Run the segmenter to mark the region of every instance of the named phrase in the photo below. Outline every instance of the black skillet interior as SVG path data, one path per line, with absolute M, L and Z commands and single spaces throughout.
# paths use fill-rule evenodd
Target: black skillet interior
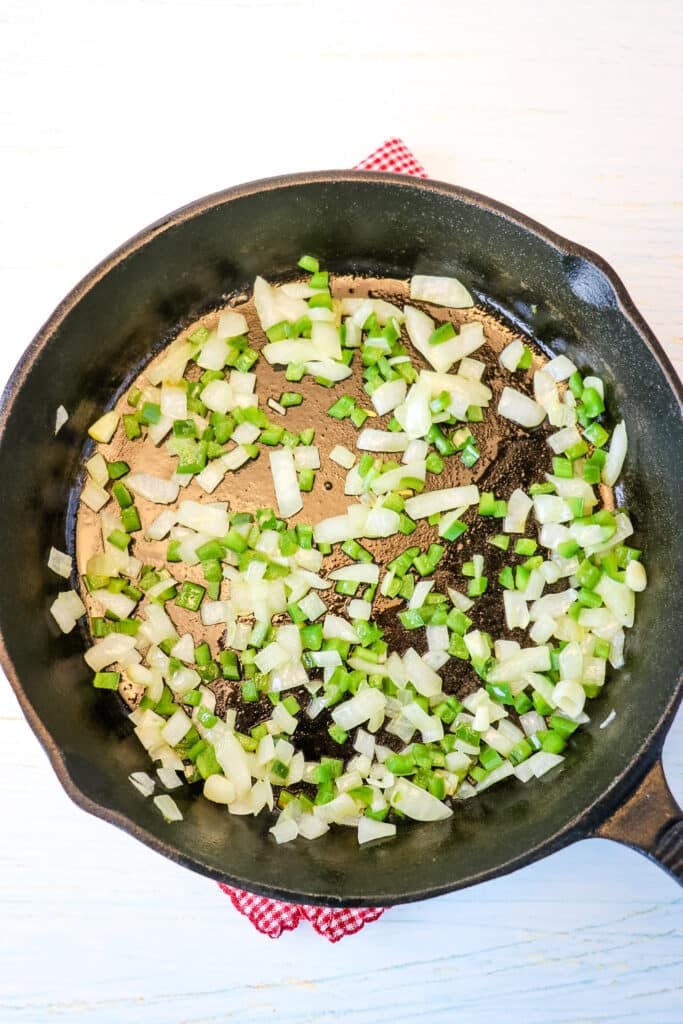
M 682 571 L 678 532 L 682 509 L 677 479 L 683 446 L 679 401 L 670 368 L 615 277 L 600 261 L 505 208 L 453 187 L 383 175 L 336 172 L 255 183 L 202 201 L 149 228 L 93 272 L 59 308 L 11 379 L 5 397 L 4 430 L 0 445 L 0 478 L 6 481 L 0 515 L 5 582 L 0 593 L 0 611 L 6 670 L 66 789 L 82 806 L 122 827 L 166 855 L 198 871 L 258 892 L 332 904 L 387 904 L 436 895 L 511 869 L 590 831 L 658 754 L 674 705 L 681 663 Z M 353 830 L 339 830 L 313 843 L 300 842 L 276 849 L 266 835 L 267 820 L 236 818 L 204 800 L 180 801 L 186 820 L 171 827 L 131 787 L 126 775 L 141 766 L 140 749 L 114 697 L 93 691 L 82 657 L 83 638 L 58 635 L 46 609 L 59 585 L 44 565 L 51 543 L 60 546 L 73 529 L 73 499 L 67 515 L 64 506 L 79 470 L 86 428 L 136 366 L 178 326 L 250 285 L 257 272 L 271 278 L 288 273 L 303 251 L 316 252 L 333 272 L 404 279 L 416 272 L 456 273 L 484 302 L 505 313 L 555 353 L 567 352 L 580 367 L 591 368 L 608 381 L 608 405 L 625 416 L 631 440 L 623 493 L 636 523 L 651 579 L 627 647 L 627 668 L 617 674 L 595 706 L 594 723 L 575 739 L 566 769 L 525 787 L 508 783 L 462 805 L 450 822 L 401 829 L 396 840 L 359 850 Z M 55 409 L 62 402 L 72 415 L 66 428 L 53 440 Z M 600 733 L 598 724 L 613 706 L 618 714 L 609 729 Z

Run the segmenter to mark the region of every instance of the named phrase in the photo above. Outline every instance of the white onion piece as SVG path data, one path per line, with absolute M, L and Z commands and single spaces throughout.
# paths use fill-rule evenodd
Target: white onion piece
M 72 570 L 72 560 L 70 556 L 51 546 L 47 566 L 56 574 L 64 578 L 69 578 Z
M 349 539 L 353 539 L 356 535 L 356 532 L 351 525 L 348 515 L 343 515 L 321 520 L 314 525 L 314 540 L 316 544 L 333 544 L 342 542 Z
M 546 410 L 534 400 L 518 391 L 506 386 L 502 391 L 497 410 L 500 415 L 527 428 L 532 428 L 538 426 L 546 416 Z
M 368 513 L 364 528 L 357 536 L 362 536 L 368 539 L 383 538 L 394 535 L 398 530 L 400 519 L 399 514 L 390 509 L 380 507 L 373 509 Z
M 82 490 L 80 497 L 82 502 L 94 512 L 98 512 L 108 501 L 110 497 L 109 493 L 91 480 L 88 480 Z
M 600 723 L 599 727 L 601 730 L 608 727 L 616 717 L 616 712 L 613 708 L 604 720 Z
M 356 457 L 349 449 L 342 445 L 335 445 L 331 451 L 329 456 L 332 461 L 344 468 L 348 470 L 352 468 L 356 461 Z
M 499 361 L 504 368 L 511 372 L 515 371 L 524 353 L 524 344 L 520 339 L 515 339 L 506 346 L 501 352 L 499 357 Z
M 153 801 L 158 810 L 161 812 L 166 822 L 170 823 L 183 820 L 183 816 L 176 803 L 171 796 L 167 794 L 155 796 Z
M 602 482 L 612 487 L 616 482 L 621 472 L 628 448 L 628 441 L 625 423 L 621 420 L 614 428 L 607 457 L 602 472 Z
M 577 367 L 569 358 L 564 355 L 560 355 L 546 362 L 543 368 L 545 372 L 551 376 L 556 381 L 563 381 L 568 379 L 571 375 L 577 371 Z
M 162 738 L 171 746 L 175 747 L 184 737 L 192 727 L 192 721 L 182 708 L 178 708 L 170 717 L 161 731 Z
M 427 596 L 433 588 L 435 580 L 420 580 L 414 587 L 413 593 L 408 602 L 408 609 L 421 608 L 425 601 Z
M 426 492 L 408 499 L 405 503 L 405 508 L 407 515 L 414 519 L 424 518 L 459 507 L 467 507 L 479 503 L 479 490 L 475 484 Z
M 50 611 L 62 632 L 67 633 L 71 632 L 76 625 L 78 618 L 85 614 L 86 609 L 78 595 L 73 591 L 67 591 L 59 594 L 50 607 Z
M 403 716 L 421 733 L 423 742 L 439 742 L 443 737 L 444 733 L 443 724 L 438 717 L 427 714 L 420 705 L 413 701 L 403 707 L 402 712 Z
M 634 622 L 635 604 L 634 591 L 624 584 L 614 580 L 604 572 L 594 589 L 602 598 L 606 607 L 622 627 L 631 628 Z
M 374 584 L 378 582 L 379 576 L 379 568 L 375 563 L 354 563 L 329 572 L 329 580 L 345 580 L 354 581 L 360 583 Z
M 307 304 L 304 300 L 290 297 L 284 292 L 276 287 L 272 286 L 261 277 L 257 276 L 254 283 L 253 295 L 256 309 L 262 329 L 266 331 L 271 327 L 284 320 L 294 322 L 309 312 Z
M 547 437 L 547 442 L 555 454 L 560 454 L 581 441 L 581 436 L 578 430 L 575 426 L 566 427 Z
M 567 522 L 573 518 L 571 509 L 564 499 L 552 494 L 538 494 L 533 497 L 534 514 L 538 522 L 542 524 L 550 523 L 555 524 Z
M 490 655 L 490 651 L 489 644 L 484 635 L 480 630 L 472 630 L 464 635 L 463 639 L 472 660 L 486 660 Z
M 268 398 L 267 403 L 268 406 L 275 411 L 278 415 L 285 416 L 287 410 L 282 406 L 276 400 L 272 398 Z
M 395 469 L 384 473 L 374 479 L 371 484 L 371 489 L 374 494 L 383 494 L 400 489 L 402 481 L 406 478 L 415 478 L 422 481 L 426 480 L 426 462 L 423 460 L 419 462 L 414 462 L 402 465 Z
M 503 594 L 506 622 L 508 629 L 513 629 L 517 628 L 526 629 L 529 623 L 530 619 L 527 603 L 523 593 L 516 591 L 504 590 Z
M 113 593 L 105 588 L 93 591 L 91 596 L 101 604 L 105 610 L 111 612 L 119 618 L 128 618 L 130 614 L 136 606 L 136 602 L 121 592 L 117 593 Z M 165 587 L 169 587 L 169 581 L 165 581 Z
M 381 453 L 392 453 L 405 451 L 411 440 L 406 433 L 386 431 L 377 429 L 365 428 L 359 435 L 356 442 L 356 447 L 360 450 Z
M 188 633 L 180 638 L 170 652 L 171 656 L 188 664 L 194 664 L 195 660 L 194 647 L 194 640 L 192 635 Z
M 294 460 L 295 467 L 297 471 L 304 469 L 311 469 L 316 470 L 320 468 L 320 458 L 319 449 L 314 445 L 305 446 L 301 445 L 294 448 L 292 452 Z
M 189 359 L 193 357 L 197 350 L 197 346 L 187 340 L 176 339 L 165 351 L 163 359 L 158 363 L 150 365 L 145 372 L 147 378 L 152 385 L 158 385 L 164 380 L 179 380 L 183 377 Z
M 451 410 L 457 410 L 458 404 L 463 410 L 463 417 L 468 405 L 488 406 L 492 396 L 492 390 L 477 380 L 468 379 L 458 374 L 454 374 L 425 370 L 420 373 L 419 382 L 429 388 L 431 398 L 436 397 L 444 391 L 450 392 L 451 398 Z
M 490 682 L 510 682 L 521 678 L 528 673 L 549 671 L 551 667 L 550 654 L 550 648 L 546 646 L 524 648 L 505 661 L 494 666 L 488 673 L 487 677 Z
M 504 531 L 508 533 L 524 533 L 526 526 L 526 522 L 529 512 L 533 506 L 532 499 L 525 494 L 526 493 L 517 487 L 512 493 L 508 501 L 507 509 L 507 513 L 504 519 L 503 526 Z
M 148 473 L 130 473 L 126 478 L 126 486 L 135 494 L 156 504 L 171 504 L 177 499 L 179 490 L 178 484 L 170 480 L 165 480 Z
M 180 503 L 177 513 L 178 522 L 182 525 L 201 533 L 211 538 L 223 537 L 229 531 L 229 517 L 226 509 L 193 501 L 185 500 Z
M 405 400 L 407 392 L 407 382 L 400 377 L 394 380 L 386 381 L 373 391 L 371 399 L 377 413 L 380 416 L 392 411 Z
M 505 761 L 500 765 L 494 769 L 480 782 L 475 787 L 477 794 L 487 789 L 491 786 L 514 774 L 514 768 L 510 762 Z
M 360 599 L 353 599 L 349 602 L 348 609 L 349 618 L 353 619 L 367 621 L 370 619 L 372 612 L 372 606 L 371 602 Z
M 219 774 L 215 774 L 210 776 L 205 780 L 203 788 L 203 795 L 212 802 L 219 804 L 227 805 L 233 803 L 236 797 L 235 789 L 231 782 L 223 775 Z
M 423 437 L 431 427 L 433 420 L 430 405 L 430 391 L 423 381 L 418 380 L 411 387 L 404 402 L 395 409 L 395 417 L 409 438 L 416 439 Z
M 200 396 L 202 401 L 210 410 L 224 414 L 235 405 L 233 391 L 229 383 L 224 380 L 212 380 L 203 389 Z
M 346 379 L 352 375 L 353 371 L 351 367 L 341 362 L 335 362 L 331 360 L 307 360 L 305 363 L 306 372 L 316 377 L 321 377 L 336 382 Z
M 520 722 L 526 736 L 531 736 L 538 732 L 546 729 L 546 724 L 544 719 L 537 711 L 533 710 L 520 716 Z
M 231 439 L 236 445 L 245 445 L 250 444 L 256 441 L 260 434 L 260 430 L 257 426 L 246 421 L 244 421 L 236 427 L 232 434 Z
M 425 355 L 428 360 L 437 372 L 447 373 L 454 363 L 466 357 L 480 348 L 486 342 L 483 326 L 480 322 L 469 322 L 461 325 L 459 332 L 454 338 L 436 345 L 429 345 L 429 350 Z
M 332 709 L 331 716 L 336 724 L 341 728 L 348 731 L 366 722 L 378 713 L 383 714 L 386 702 L 386 697 L 379 689 L 369 687 L 364 690 L 360 690 L 356 695 L 349 700 L 337 705 Z
M 389 797 L 390 804 L 414 820 L 423 821 L 433 821 L 446 819 L 452 815 L 452 810 L 431 794 L 403 778 L 399 778 L 390 792 Z
M 161 398 L 160 403 L 162 416 L 169 418 L 171 421 L 179 419 L 184 420 L 187 418 L 187 392 L 186 388 L 163 383 L 161 390 Z
M 304 508 L 292 453 L 289 449 L 284 448 L 269 452 L 270 465 L 274 486 L 276 499 L 280 516 L 285 520 Z
M 57 435 L 61 429 L 68 420 L 69 416 L 68 412 L 64 406 L 60 404 L 56 410 L 55 421 L 54 434 Z
M 105 637 L 98 643 L 89 648 L 84 655 L 84 659 L 91 669 L 96 672 L 102 670 L 120 659 L 134 649 L 136 638 L 125 634 L 111 633 Z
M 197 484 L 208 494 L 212 494 L 222 481 L 227 473 L 227 468 L 220 459 L 214 459 L 206 465 L 204 469 L 195 477 Z
M 307 596 L 299 601 L 299 607 L 311 622 L 315 620 L 325 613 L 327 607 L 324 601 L 312 590 Z
M 625 583 L 628 588 L 635 592 L 641 592 L 645 590 L 647 586 L 647 574 L 644 566 L 639 561 L 633 560 L 627 564 L 625 572 Z
M 106 459 L 98 452 L 91 457 L 86 463 L 86 470 L 93 481 L 102 488 L 106 487 L 109 481 L 109 476 Z
M 335 638 L 355 644 L 359 643 L 360 639 L 355 629 L 347 620 L 342 617 L 328 613 L 323 623 L 323 635 L 324 639 L 335 639 Z
M 539 751 L 526 761 L 527 769 L 531 771 L 536 778 L 539 778 L 555 767 L 561 764 L 565 760 L 562 755 L 550 753 L 545 751 Z
M 145 537 L 150 540 L 160 540 L 167 536 L 169 532 L 175 525 L 177 521 L 177 513 L 173 510 L 163 510 L 155 519 L 145 531 Z
M 429 453 L 429 444 L 421 439 L 413 439 L 403 454 L 401 461 L 406 464 L 413 462 L 423 462 Z
M 305 363 L 310 360 L 314 360 L 319 354 L 311 340 L 282 340 L 282 341 L 266 344 L 262 350 L 262 354 L 270 365 L 287 365 L 292 362 L 299 363 Z
M 481 381 L 486 368 L 485 363 L 466 356 L 461 361 L 458 370 L 458 375 L 474 382 Z
M 559 404 L 559 395 L 556 382 L 552 376 L 542 369 L 535 372 L 533 378 L 534 392 L 534 396 L 537 402 L 547 410 Z
M 431 362 L 430 353 L 436 347 L 429 345 L 429 340 L 435 329 L 435 324 L 432 318 L 422 311 L 410 306 L 405 306 L 404 311 L 406 328 L 410 341 L 416 350 Z
M 395 836 L 396 832 L 396 825 L 389 823 L 375 820 L 363 815 L 358 824 L 358 841 L 359 845 L 376 840 Z
M 360 311 L 362 319 L 359 325 L 361 328 L 371 314 L 374 313 L 380 326 L 384 326 L 393 317 L 399 324 L 403 322 L 404 316 L 402 311 L 398 306 L 381 299 L 344 297 L 341 301 L 341 310 L 343 315 L 350 315 L 356 322 L 356 314 Z
M 432 304 L 454 308 L 466 308 L 474 305 L 474 301 L 469 291 L 459 280 L 453 277 L 422 275 L 414 275 L 410 282 L 410 299 L 427 302 Z
M 442 682 L 440 677 L 430 666 L 426 664 L 417 652 L 412 648 L 408 648 L 402 658 L 404 676 L 406 680 L 411 682 L 419 694 L 430 698 L 442 693 Z
M 232 339 L 246 334 L 248 329 L 247 321 L 243 315 L 232 309 L 226 309 L 221 312 L 216 330 L 216 335 L 221 338 Z
M 220 458 L 221 463 L 225 466 L 227 471 L 235 471 L 251 459 L 248 452 L 243 446 L 239 445 Z
M 144 797 L 148 797 L 154 792 L 155 786 L 155 781 L 147 772 L 134 772 L 129 775 L 129 779 L 131 783 Z
M 117 428 L 119 421 L 119 415 L 114 409 L 105 414 L 92 424 L 88 431 L 89 436 L 99 443 L 109 443 L 111 440 Z

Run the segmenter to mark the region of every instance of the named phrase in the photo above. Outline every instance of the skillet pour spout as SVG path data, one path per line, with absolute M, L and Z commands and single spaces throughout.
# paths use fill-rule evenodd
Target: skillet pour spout
M 378 906 L 427 898 L 495 877 L 589 835 L 627 842 L 682 878 L 682 815 L 666 785 L 661 766 L 662 743 L 680 701 L 683 658 L 683 561 L 678 530 L 683 517 L 683 498 L 678 479 L 683 458 L 682 390 L 671 365 L 615 273 L 602 259 L 503 205 L 452 185 L 372 172 L 329 171 L 274 178 L 226 190 L 192 203 L 145 229 L 102 262 L 65 298 L 24 354 L 5 389 L 0 408 L 0 477 L 12 481 L 0 505 L 5 584 L 0 590 L 0 661 L 66 792 L 82 807 L 123 829 L 170 859 L 220 881 L 276 898 L 329 905 Z M 141 750 L 118 697 L 93 689 L 82 657 L 86 634 L 58 635 L 47 609 L 61 586 L 46 566 L 50 545 L 74 552 L 75 512 L 89 425 L 163 344 L 183 325 L 250 289 L 256 274 L 275 280 L 291 271 L 303 251 L 316 253 L 333 274 L 402 280 L 416 273 L 457 275 L 483 305 L 553 354 L 565 353 L 582 369 L 590 368 L 605 380 L 608 412 L 626 418 L 630 450 L 617 500 L 630 509 L 650 579 L 626 645 L 626 662 L 591 705 L 593 721 L 572 738 L 564 768 L 526 786 L 504 783 L 462 804 L 450 820 L 401 830 L 394 840 L 360 848 L 348 828 L 315 841 L 274 848 L 266 819 L 234 817 L 204 799 L 178 798 L 185 819 L 169 827 L 127 780 L 141 765 Z M 71 413 L 56 439 L 53 418 L 60 403 Z M 612 709 L 617 712 L 607 729 L 598 727 Z

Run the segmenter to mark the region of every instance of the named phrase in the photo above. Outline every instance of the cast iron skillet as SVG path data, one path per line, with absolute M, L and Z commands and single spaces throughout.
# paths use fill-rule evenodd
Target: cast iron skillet
M 678 477 L 682 462 L 681 386 L 661 349 L 613 271 L 602 260 L 503 205 L 453 186 L 395 176 L 345 171 L 297 175 L 248 184 L 197 201 L 144 230 L 96 268 L 66 298 L 26 351 L 4 392 L 0 414 L 0 530 L 5 585 L 0 589 L 1 661 L 29 721 L 46 750 L 63 787 L 79 806 L 122 828 L 161 853 L 205 875 L 264 894 L 311 903 L 377 905 L 427 898 L 508 872 L 583 837 L 600 835 L 638 847 L 680 878 L 683 873 L 683 821 L 662 774 L 661 746 L 681 696 L 683 596 L 679 528 L 683 515 Z M 593 724 L 574 739 L 566 770 L 525 786 L 504 784 L 460 806 L 451 821 L 402 829 L 395 840 L 358 851 L 354 830 L 338 830 L 318 841 L 275 848 L 266 835 L 267 820 L 233 817 L 203 799 L 186 802 L 184 821 L 171 827 L 132 789 L 126 775 L 141 766 L 140 749 L 114 696 L 92 690 L 82 657 L 83 635 L 58 636 L 46 608 L 60 584 L 45 567 L 49 545 L 73 544 L 74 496 L 87 427 L 149 353 L 149 345 L 249 285 L 258 272 L 270 278 L 290 272 L 301 252 L 316 252 L 331 271 L 403 279 L 415 272 L 456 273 L 484 303 L 503 312 L 555 353 L 566 351 L 580 367 L 590 367 L 608 381 L 608 405 L 626 415 L 630 441 L 624 488 L 651 579 L 627 643 L 627 662 L 594 706 Z M 71 414 L 67 427 L 53 440 L 55 409 L 62 402 Z M 597 728 L 612 706 L 618 714 L 607 730 Z

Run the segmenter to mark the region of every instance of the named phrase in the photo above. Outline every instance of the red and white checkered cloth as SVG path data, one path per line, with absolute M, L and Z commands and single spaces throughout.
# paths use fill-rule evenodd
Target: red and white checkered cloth
M 230 899 L 235 909 L 248 918 L 258 931 L 271 938 L 279 938 L 284 931 L 294 930 L 304 920 L 308 920 L 316 932 L 333 943 L 362 929 L 366 923 L 377 920 L 384 912 L 384 908 L 334 908 L 319 906 L 293 904 L 260 896 L 222 884 L 218 885 Z M 371 154 L 358 164 L 354 169 L 401 173 L 424 178 L 429 175 L 400 138 L 390 138 Z

